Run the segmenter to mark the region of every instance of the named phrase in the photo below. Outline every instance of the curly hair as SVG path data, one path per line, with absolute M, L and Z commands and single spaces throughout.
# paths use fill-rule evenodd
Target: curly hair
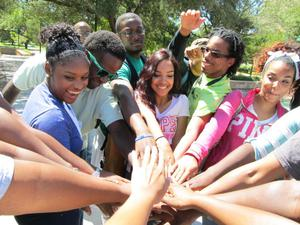
M 166 49 L 160 49 L 152 54 L 147 60 L 145 64 L 143 69 L 140 74 L 140 78 L 138 82 L 137 83 L 136 91 L 139 96 L 144 104 L 148 105 L 152 110 L 154 112 L 155 112 L 155 108 L 156 102 L 155 97 L 155 93 L 151 87 L 151 85 L 152 79 L 156 72 L 158 66 L 162 61 L 167 60 L 171 61 L 173 65 L 174 69 L 174 83 L 172 88 L 169 93 L 169 96 L 175 95 L 179 93 L 180 80 L 178 63 L 170 51 Z
M 294 52 L 298 54 L 299 56 L 300 52 L 300 44 L 296 42 L 292 41 L 287 41 L 289 42 L 277 42 L 273 43 L 270 47 L 267 47 L 261 50 L 259 54 L 254 58 L 257 60 L 254 60 L 254 67 L 255 71 L 259 73 L 262 72 L 264 66 L 266 62 L 270 55 L 267 53 L 270 52 L 282 51 L 285 52 Z
M 226 73 L 228 77 L 230 77 L 234 75 L 242 62 L 244 53 L 245 46 L 241 38 L 235 31 L 227 29 L 223 27 L 221 27 L 213 29 L 209 36 L 209 38 L 216 36 L 222 39 L 226 42 L 228 43 L 229 47 L 228 51 L 229 51 L 230 58 L 231 57 L 235 59 L 235 63 L 230 67 L 228 69 Z
M 74 57 L 83 57 L 88 61 L 84 51 L 84 47 L 80 43 L 79 35 L 75 32 L 72 26 L 65 23 L 60 23 L 44 28 L 40 34 L 40 41 L 47 44 L 46 51 L 46 59 L 53 68 L 57 63 L 63 64 L 68 61 Z
M 281 51 L 286 52 L 293 52 L 299 55 L 300 55 L 300 44 L 294 41 L 289 41 L 285 42 L 276 42 L 272 45 L 261 50 L 261 51 L 256 58 L 254 67 L 256 72 L 262 72 L 267 61 L 270 56 L 268 53 L 271 52 Z M 293 95 L 290 104 L 290 108 L 293 109 L 299 106 L 300 104 L 300 81 L 299 79 L 293 82 Z M 300 68 L 300 64 L 298 62 L 298 69 Z
M 104 30 L 99 30 L 101 31 L 94 32 L 89 35 L 86 39 L 84 43 L 85 48 L 91 52 L 94 53 L 100 52 L 103 53 L 109 53 L 123 61 L 125 58 L 126 52 L 124 47 L 118 35 L 112 32 Z

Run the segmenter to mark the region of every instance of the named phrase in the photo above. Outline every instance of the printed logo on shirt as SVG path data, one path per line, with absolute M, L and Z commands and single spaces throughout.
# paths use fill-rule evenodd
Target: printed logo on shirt
M 161 129 L 164 134 L 164 136 L 168 139 L 169 143 L 172 143 L 172 140 L 175 134 L 177 127 L 177 117 L 175 116 L 167 116 L 160 119 L 160 125 Z
M 227 130 L 229 132 L 237 133 L 236 135 L 243 139 L 248 138 L 253 138 L 258 136 L 265 132 L 270 126 L 272 125 L 267 123 L 263 125 L 258 125 L 258 123 L 260 122 L 255 119 L 248 116 L 244 116 L 243 114 L 239 114 L 232 120 Z

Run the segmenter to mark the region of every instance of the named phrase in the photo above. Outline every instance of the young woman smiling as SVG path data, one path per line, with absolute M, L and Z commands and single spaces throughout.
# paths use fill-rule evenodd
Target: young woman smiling
M 189 115 L 188 100 L 186 96 L 177 94 L 179 86 L 178 64 L 172 55 L 171 52 L 165 49 L 161 49 L 152 54 L 146 63 L 144 68 L 141 73 L 140 80 L 138 81 L 136 95 L 141 112 L 145 119 L 158 145 L 160 141 L 168 141 L 173 150 L 184 134 L 187 124 L 187 120 Z M 160 128 L 154 129 L 153 128 L 157 123 L 151 121 L 151 117 L 153 113 L 147 113 L 149 109 L 153 112 L 156 118 L 160 124 Z
M 298 80 L 299 77 L 296 64 L 290 56 L 280 52 L 275 52 L 266 63 L 262 72 L 262 79 L 261 88 L 250 90 L 244 98 L 239 91 L 234 91 L 228 95 L 220 106 L 211 122 L 206 126 L 204 130 L 197 139 L 186 152 L 182 154 L 175 152 L 175 157 L 178 161 L 173 175 L 175 179 L 180 183 L 194 176 L 198 171 L 200 167 L 204 165 L 204 170 L 220 161 L 233 150 L 242 145 L 245 140 L 257 137 L 264 132 L 279 118 L 287 111 L 281 106 L 280 101 L 283 97 L 292 91 L 294 81 Z M 207 158 L 204 164 L 204 160 L 207 156 Z
M 35 88 L 31 94 L 26 104 L 23 112 L 23 116 L 26 122 L 31 126 L 47 133 L 56 139 L 69 150 L 78 155 L 82 147 L 82 140 L 80 130 L 80 125 L 70 104 L 74 102 L 82 90 L 87 86 L 88 82 L 89 66 L 90 64 L 83 47 L 81 45 L 79 37 L 69 25 L 61 24 L 60 25 L 51 27 L 43 32 L 48 38 L 46 57 L 47 61 L 45 67 L 47 74 L 46 80 Z M 79 225 L 82 221 L 82 212 L 78 209 L 66 212 L 58 213 L 38 214 L 26 215 L 15 217 L 19 224 L 70 224 Z

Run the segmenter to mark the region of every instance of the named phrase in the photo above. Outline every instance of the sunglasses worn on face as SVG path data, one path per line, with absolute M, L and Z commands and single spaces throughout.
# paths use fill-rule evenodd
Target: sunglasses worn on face
M 98 69 L 97 74 L 96 72 L 97 76 L 102 77 L 110 76 L 108 77 L 110 78 L 115 76 L 115 74 L 113 74 L 109 73 L 106 69 L 102 68 L 104 67 L 100 65 L 102 64 L 98 63 L 98 62 L 94 55 L 89 51 L 87 51 L 90 61 L 92 61 L 94 64 Z
M 207 47 L 201 47 L 202 52 L 203 54 L 208 53 L 210 53 L 212 57 L 217 58 L 227 58 L 231 56 L 211 49 Z

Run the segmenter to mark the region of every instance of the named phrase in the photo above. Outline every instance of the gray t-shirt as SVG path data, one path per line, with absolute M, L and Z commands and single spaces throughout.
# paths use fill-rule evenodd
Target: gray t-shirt
M 287 173 L 297 180 L 300 180 L 300 131 L 296 133 L 283 144 L 274 151 L 275 156 Z

